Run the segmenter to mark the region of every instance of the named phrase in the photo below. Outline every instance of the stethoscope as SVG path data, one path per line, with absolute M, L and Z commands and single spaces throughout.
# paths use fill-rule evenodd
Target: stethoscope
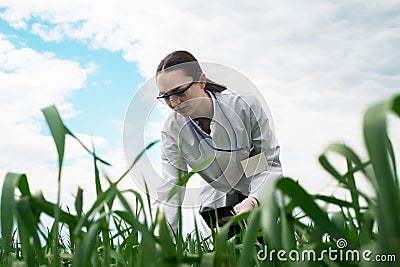
M 199 134 L 199 135 L 205 142 L 209 147 L 217 151 L 226 152 L 233 152 L 242 151 L 248 148 L 249 147 L 238 147 L 238 141 L 236 133 L 231 122 L 227 116 L 221 104 L 213 91 L 209 91 L 215 99 L 218 106 L 222 112 L 223 115 L 228 122 L 231 128 L 234 135 L 235 143 L 235 147 L 237 148 L 230 149 L 218 148 L 212 145 L 190 116 L 187 116 L 188 120 L 195 132 Z

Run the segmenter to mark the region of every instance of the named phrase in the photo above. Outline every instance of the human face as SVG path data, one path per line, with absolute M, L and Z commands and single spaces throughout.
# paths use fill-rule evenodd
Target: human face
M 202 100 L 201 98 L 209 95 L 204 91 L 205 83 L 200 80 L 200 81 L 195 80 L 191 77 L 186 75 L 183 69 L 177 69 L 170 71 L 163 71 L 157 75 L 157 85 L 159 89 L 159 98 L 164 98 L 169 106 L 179 113 L 185 116 L 191 116 L 196 113 L 201 105 Z
M 176 97 L 181 98 L 179 97 L 184 97 L 186 93 L 191 87 L 195 82 L 196 81 L 192 81 L 192 82 L 182 88 L 173 89 L 157 97 L 157 99 L 161 100 L 162 98 L 166 104 L 169 105 L 171 101 L 176 102 L 175 96 Z

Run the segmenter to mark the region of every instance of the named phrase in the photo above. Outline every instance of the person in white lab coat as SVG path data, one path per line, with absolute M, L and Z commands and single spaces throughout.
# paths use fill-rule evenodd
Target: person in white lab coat
M 259 205 L 258 198 L 263 186 L 281 177 L 282 171 L 279 156 L 280 148 L 270 127 L 268 118 L 259 101 L 251 94 L 238 94 L 229 89 L 206 78 L 196 58 L 187 51 L 175 51 L 164 58 L 160 63 L 157 69 L 156 80 L 159 91 L 158 98 L 174 110 L 166 120 L 162 132 L 161 142 L 162 150 L 161 156 L 162 162 L 162 184 L 157 190 L 157 195 L 160 202 L 169 203 L 163 206 L 167 220 L 174 231 L 177 226 L 177 206 L 181 204 L 186 191 L 184 185 L 180 189 L 181 199 L 176 195 L 168 201 L 169 192 L 178 182 L 179 175 L 185 175 L 188 171 L 188 167 L 193 168 L 204 162 L 209 163 L 198 172 L 205 182 L 200 189 L 201 210 L 232 205 L 236 214 L 247 212 Z

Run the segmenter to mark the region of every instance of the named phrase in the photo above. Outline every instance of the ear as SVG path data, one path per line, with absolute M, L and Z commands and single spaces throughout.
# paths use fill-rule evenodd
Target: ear
M 202 73 L 199 78 L 199 82 L 200 82 L 201 89 L 205 89 L 206 83 L 206 77 L 204 73 Z

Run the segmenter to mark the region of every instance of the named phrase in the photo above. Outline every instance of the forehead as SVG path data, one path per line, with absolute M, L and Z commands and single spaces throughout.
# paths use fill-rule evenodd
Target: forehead
M 186 75 L 186 74 L 183 69 L 177 69 L 169 71 L 164 71 L 158 74 L 156 79 L 158 88 L 160 92 L 166 92 L 170 90 L 181 86 L 188 83 L 192 82 L 192 77 Z

